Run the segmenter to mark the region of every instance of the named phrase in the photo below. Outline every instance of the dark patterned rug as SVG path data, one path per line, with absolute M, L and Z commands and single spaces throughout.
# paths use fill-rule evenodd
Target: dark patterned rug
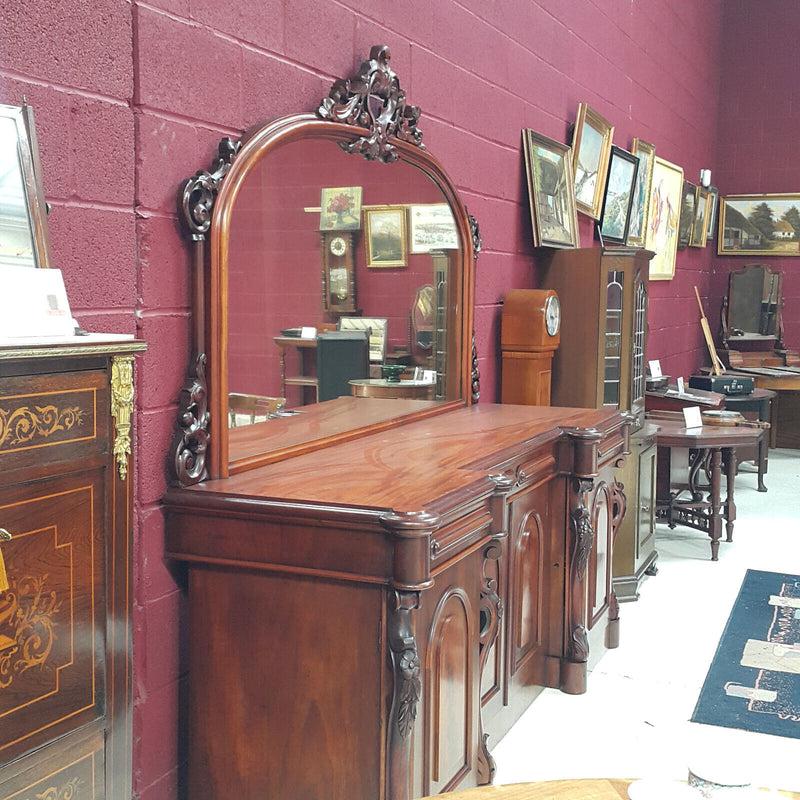
M 696 722 L 788 737 L 800 738 L 800 576 L 748 570 L 711 664 L 691 719 Z

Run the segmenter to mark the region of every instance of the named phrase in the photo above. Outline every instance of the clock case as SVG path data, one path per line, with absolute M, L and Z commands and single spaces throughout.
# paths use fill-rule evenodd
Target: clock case
M 550 406 L 553 355 L 560 342 L 560 323 L 554 334 L 548 333 L 546 320 L 548 304 L 558 300 L 557 293 L 551 289 L 532 290 L 526 289 L 515 289 L 505 296 L 501 325 L 502 375 L 502 403 Z
M 322 281 L 322 303 L 324 312 L 334 315 L 358 314 L 354 256 L 354 237 L 352 231 L 321 231 Z M 346 246 L 343 254 L 337 255 L 332 252 L 331 245 L 337 239 L 343 240 Z M 342 286 L 346 287 L 344 293 L 340 290 Z

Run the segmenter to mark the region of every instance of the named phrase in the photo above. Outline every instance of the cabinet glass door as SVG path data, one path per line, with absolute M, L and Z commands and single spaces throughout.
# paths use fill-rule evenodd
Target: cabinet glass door
M 635 296 L 632 365 L 631 410 L 640 421 L 644 411 L 645 377 L 645 346 L 647 310 L 648 306 L 647 287 L 644 281 L 640 280 L 636 283 Z
M 622 339 L 623 309 L 623 294 L 624 272 L 617 270 L 608 271 L 606 298 L 605 341 L 603 392 L 603 405 L 619 408 L 621 399 Z

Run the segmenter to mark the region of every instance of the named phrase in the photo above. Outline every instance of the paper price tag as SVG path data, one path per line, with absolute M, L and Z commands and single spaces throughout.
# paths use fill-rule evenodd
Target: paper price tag
M 687 429 L 692 428 L 702 428 L 702 418 L 701 411 L 699 406 L 691 406 L 683 409 L 683 413 L 685 422 L 685 426 Z

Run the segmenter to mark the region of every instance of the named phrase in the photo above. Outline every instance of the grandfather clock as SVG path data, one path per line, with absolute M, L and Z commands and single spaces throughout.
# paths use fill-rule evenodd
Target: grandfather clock
M 550 406 L 552 365 L 553 355 L 559 344 L 561 316 L 559 299 L 555 291 L 550 289 L 538 290 L 517 289 L 509 292 L 505 297 L 502 315 L 501 341 L 502 359 L 502 392 L 501 399 L 502 403 Z

